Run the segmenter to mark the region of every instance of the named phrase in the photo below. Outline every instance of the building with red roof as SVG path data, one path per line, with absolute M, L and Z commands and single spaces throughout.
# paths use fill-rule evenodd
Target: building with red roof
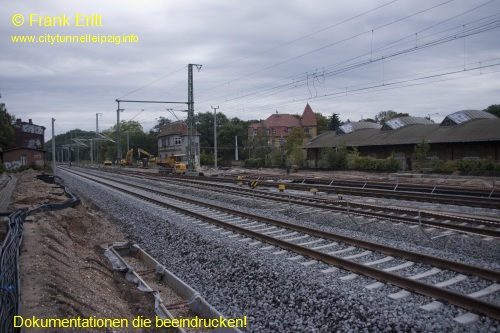
M 311 139 L 317 136 L 317 123 L 316 116 L 309 105 L 307 104 L 300 118 L 290 114 L 281 114 L 277 111 L 262 122 L 251 123 L 248 127 L 248 139 L 251 140 L 257 137 L 268 137 L 269 146 L 280 146 L 285 142 L 289 134 L 293 128 L 302 128 L 304 131 Z

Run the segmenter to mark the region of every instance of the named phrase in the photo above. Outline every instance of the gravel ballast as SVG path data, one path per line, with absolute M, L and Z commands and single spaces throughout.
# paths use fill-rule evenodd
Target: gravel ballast
M 244 237 L 233 238 L 197 225 L 170 211 L 116 192 L 61 171 L 60 174 L 70 188 L 105 211 L 116 220 L 119 226 L 160 262 L 199 292 L 215 307 L 227 317 L 238 317 L 247 316 L 249 325 L 246 332 L 470 332 L 500 332 L 500 322 L 481 316 L 476 323 L 466 326 L 455 322 L 453 318 L 468 311 L 452 306 L 445 306 L 435 312 L 422 311 L 418 307 L 433 301 L 427 297 L 413 294 L 401 300 L 390 300 L 388 294 L 398 292 L 400 288 L 389 285 L 370 291 L 363 287 L 377 281 L 361 276 L 349 281 L 342 281 L 338 278 L 351 274 L 342 270 L 329 274 L 321 273 L 327 266 L 321 263 L 309 266 L 299 265 L 308 259 L 297 261 L 285 260 L 295 254 L 278 255 L 273 253 L 280 249 L 260 250 L 267 245 L 238 241 Z M 176 194 L 203 196 L 204 200 L 218 204 L 226 203 L 227 207 L 273 217 L 285 221 L 314 227 L 414 251 L 418 251 L 493 269 L 499 269 L 498 241 L 483 242 L 481 238 L 459 236 L 453 239 L 445 238 L 429 244 L 425 237 L 406 226 L 391 227 L 391 223 L 373 224 L 357 227 L 345 215 L 331 216 L 315 216 L 301 215 L 299 220 L 292 217 L 297 215 L 293 208 L 287 208 L 284 212 L 274 212 L 260 208 L 259 204 L 249 200 L 236 201 L 233 197 L 226 198 L 220 194 L 175 187 Z M 477 290 L 473 283 L 465 282 L 458 290 Z M 166 189 L 167 185 L 159 182 L 158 187 Z

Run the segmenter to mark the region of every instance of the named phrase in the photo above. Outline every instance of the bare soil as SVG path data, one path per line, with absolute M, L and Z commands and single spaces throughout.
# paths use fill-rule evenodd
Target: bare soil
M 123 274 L 113 270 L 107 259 L 103 255 L 105 247 L 112 243 L 126 240 L 124 235 L 116 229 L 111 221 L 102 213 L 83 202 L 78 207 L 57 211 L 43 212 L 30 217 L 24 222 L 25 232 L 20 258 L 21 286 L 21 313 L 24 318 L 77 318 L 126 318 L 130 324 L 137 315 L 154 319 L 154 299 L 151 295 L 139 291 L 133 284 L 126 282 Z M 37 179 L 35 171 L 26 171 L 19 174 L 16 188 L 12 197 L 10 210 L 26 207 L 32 209 L 43 203 L 64 202 L 68 198 L 62 194 L 62 189 Z M 38 333 L 75 332 L 165 332 L 165 329 L 154 328 L 144 329 L 130 328 L 90 328 L 60 329 L 24 328 L 22 332 Z

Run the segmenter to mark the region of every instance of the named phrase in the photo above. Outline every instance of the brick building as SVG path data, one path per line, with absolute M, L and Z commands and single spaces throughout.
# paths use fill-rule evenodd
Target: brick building
M 11 126 L 14 128 L 15 136 L 15 141 L 13 145 L 2 152 L 2 161 L 6 168 L 17 168 L 24 165 L 31 165 L 44 166 L 44 158 L 46 151 L 44 148 L 44 135 L 45 127 L 33 124 L 32 119 L 27 122 L 23 122 L 21 119 L 17 119 L 15 123 Z
M 270 116 L 262 122 L 249 124 L 247 133 L 249 141 L 258 137 L 268 137 L 269 145 L 273 147 L 283 145 L 293 128 L 303 128 L 304 132 L 311 138 L 317 137 L 317 123 L 316 116 L 309 105 L 307 104 L 300 119 L 298 117 L 288 114 L 283 114 L 277 113 Z

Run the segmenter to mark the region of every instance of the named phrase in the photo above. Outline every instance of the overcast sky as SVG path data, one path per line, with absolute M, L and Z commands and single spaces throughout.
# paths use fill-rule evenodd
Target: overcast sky
M 482 109 L 500 102 L 500 1 L 452 0 L 299 0 L 277 1 L 247 0 L 147 0 L 3 0 L 0 16 L 0 92 L 10 114 L 46 127 L 46 140 L 50 139 L 51 118 L 56 118 L 56 135 L 72 129 L 95 130 L 98 112 L 100 131 L 116 123 L 117 99 L 187 102 L 188 64 L 201 64 L 201 69 L 194 68 L 194 97 L 196 113 L 210 111 L 213 106 L 230 118 L 237 117 L 244 120 L 264 119 L 273 113 L 301 114 L 307 103 L 317 112 L 327 117 L 336 112 L 344 122 L 372 118 L 381 111 L 392 110 L 439 121 L 452 112 L 468 109 Z M 121 119 L 139 121 L 145 130 L 150 130 L 160 115 L 173 120 L 186 118 L 185 104 L 122 103 Z M 86 36 L 134 36 L 135 43 L 41 43 L 14 43 L 13 36 L 31 36 L 48 40 L 49 36 Z M 85 24 L 85 20 L 76 21 L 77 14 L 94 18 Z M 71 26 L 43 26 L 58 21 Z

